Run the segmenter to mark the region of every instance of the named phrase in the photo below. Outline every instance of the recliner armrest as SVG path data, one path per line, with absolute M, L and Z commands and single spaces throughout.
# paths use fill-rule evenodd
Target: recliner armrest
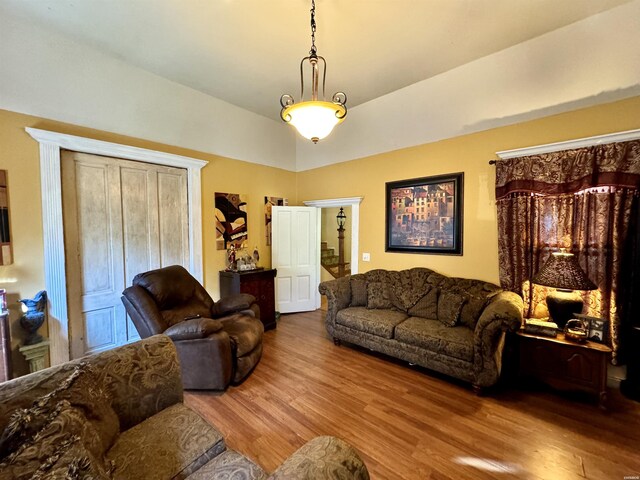
M 222 330 L 223 324 L 218 320 L 207 318 L 195 318 L 178 323 L 166 329 L 163 333 L 175 341 L 197 339 L 204 338 L 215 332 Z
M 248 310 L 256 300 L 252 294 L 240 293 L 224 297 L 214 304 L 212 311 L 215 317 L 223 316 L 243 310 Z

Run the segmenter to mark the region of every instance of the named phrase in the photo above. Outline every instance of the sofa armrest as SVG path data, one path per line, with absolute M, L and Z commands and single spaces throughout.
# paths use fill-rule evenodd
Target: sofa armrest
M 218 317 L 250 309 L 250 307 L 257 301 L 253 295 L 245 293 L 238 293 L 240 294 L 235 294 L 224 297 L 214 304 L 212 310 L 214 317 Z
M 208 318 L 195 318 L 180 322 L 172 326 L 165 330 L 164 334 L 168 336 L 175 341 L 195 339 L 205 338 L 205 337 L 222 329 L 223 325 L 221 321 Z
M 334 280 L 323 282 L 319 285 L 319 292 L 327 297 L 329 308 L 332 304 L 339 310 L 346 308 L 350 305 L 351 299 L 351 295 L 350 276 L 346 276 Z
M 334 280 L 323 282 L 319 285 L 319 292 L 327 297 L 327 311 L 325 323 L 329 334 L 333 335 L 336 323 L 336 318 L 338 311 L 348 307 L 351 301 L 351 289 L 350 276 L 345 276 Z
M 510 291 L 502 291 L 493 297 L 491 301 L 483 311 L 478 320 L 475 330 L 475 336 L 487 340 L 486 335 L 490 333 L 495 327 L 504 330 L 515 331 L 521 327 L 523 316 L 523 299 L 517 294 Z
M 335 478 L 340 479 L 369 480 L 369 474 L 365 465 L 354 448 L 342 440 L 332 436 L 320 436 L 309 441 L 287 459 L 268 479 L 273 480 L 311 480 Z
M 501 371 L 502 352 L 504 344 L 504 335 L 506 331 L 516 331 L 521 327 L 523 316 L 523 299 L 517 294 L 510 291 L 502 291 L 495 296 L 484 310 L 478 320 L 474 333 L 474 362 L 480 386 L 487 386 L 495 384 Z
M 176 347 L 167 335 L 156 335 L 146 339 L 80 359 L 94 366 L 100 380 L 112 397 L 112 405 L 120 420 L 121 431 L 126 430 L 170 406 L 183 401 L 183 387 Z

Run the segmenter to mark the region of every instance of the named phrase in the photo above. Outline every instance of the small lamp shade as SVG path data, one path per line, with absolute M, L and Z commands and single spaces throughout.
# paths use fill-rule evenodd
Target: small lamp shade
M 598 288 L 587 276 L 580 266 L 575 256 L 570 253 L 553 253 L 547 260 L 541 269 L 534 277 L 532 282 L 539 285 L 568 290 L 593 290 Z
M 532 278 L 532 283 L 558 289 L 559 291 L 548 293 L 546 300 L 551 318 L 560 328 L 564 328 L 568 320 L 572 318 L 574 314 L 582 312 L 583 302 L 580 296 L 572 290 L 594 290 L 598 288 L 587 276 L 580 266 L 577 260 L 573 254 L 559 252 L 551 255 L 537 274 Z

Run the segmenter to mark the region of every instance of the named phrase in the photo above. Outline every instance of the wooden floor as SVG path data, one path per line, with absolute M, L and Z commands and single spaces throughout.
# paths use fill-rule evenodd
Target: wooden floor
M 602 413 L 595 405 L 539 388 L 526 390 L 507 385 L 485 397 L 476 397 L 468 386 L 366 351 L 346 346 L 335 347 L 324 329 L 322 311 L 282 316 L 276 330 L 265 333 L 263 358 L 253 373 L 243 384 L 220 395 L 212 393 L 186 393 L 186 402 L 219 428 L 225 437 L 228 446 L 245 454 L 269 471 L 273 471 L 285 458 L 314 436 L 327 434 L 341 437 L 356 447 L 367 465 L 373 479 L 619 479 L 640 475 L 640 405 L 613 393 L 610 412 Z

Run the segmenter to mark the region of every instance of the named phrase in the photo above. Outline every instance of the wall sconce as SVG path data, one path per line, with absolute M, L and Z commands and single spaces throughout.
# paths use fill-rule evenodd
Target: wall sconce
M 39 343 L 43 341 L 43 337 L 36 331 L 43 325 L 45 318 L 45 312 L 47 300 L 47 294 L 44 290 L 37 293 L 33 299 L 22 299 L 18 301 L 22 304 L 23 315 L 20 319 L 20 323 L 22 327 L 28 334 L 24 345 L 31 345 Z

